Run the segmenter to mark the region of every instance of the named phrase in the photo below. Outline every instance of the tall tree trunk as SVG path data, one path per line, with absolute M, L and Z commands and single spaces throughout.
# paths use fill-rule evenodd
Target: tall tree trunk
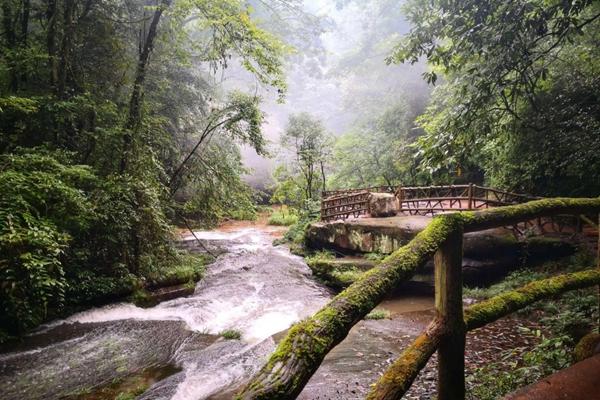
M 21 49 L 27 48 L 28 44 L 28 35 L 31 4 L 30 0 L 23 0 L 20 25 L 20 30 L 19 45 Z M 28 77 L 24 68 L 20 74 L 20 82 L 27 82 Z
M 133 138 L 133 134 L 139 127 L 141 120 L 141 109 L 143 97 L 143 87 L 145 80 L 149 57 L 153 49 L 155 40 L 157 33 L 157 27 L 163 12 L 170 4 L 170 0 L 162 0 L 161 3 L 155 11 L 147 34 L 140 52 L 137 67 L 132 94 L 131 95 L 128 118 L 125 125 L 125 131 L 123 137 L 123 143 L 122 156 L 120 166 L 120 173 L 125 173 L 132 148 Z
M 23 0 L 23 6 L 21 16 L 21 22 L 20 43 L 22 47 L 26 47 L 28 39 L 29 20 L 31 7 L 31 3 L 30 0 Z
M 73 37 L 75 33 L 75 23 L 74 19 L 75 7 L 75 0 L 65 0 L 65 6 L 63 12 L 63 20 L 64 30 L 61 47 L 60 58 L 58 69 L 58 74 L 57 93 L 62 98 L 67 98 L 67 78 L 71 65 L 71 60 Z
M 17 41 L 15 29 L 13 11 L 8 1 L 2 1 L 2 22 L 4 33 L 6 39 L 7 47 L 14 53 L 17 49 Z M 9 80 L 10 78 L 9 86 L 11 91 L 14 92 L 18 91 L 19 86 L 18 77 L 17 66 L 14 59 L 14 54 L 11 54 L 8 59 L 9 73 Z
M 46 16 L 48 23 L 46 41 L 48 55 L 50 74 L 50 85 L 55 90 L 57 89 L 58 77 L 58 64 L 56 54 L 56 35 L 57 5 L 57 0 L 47 0 L 47 7 Z

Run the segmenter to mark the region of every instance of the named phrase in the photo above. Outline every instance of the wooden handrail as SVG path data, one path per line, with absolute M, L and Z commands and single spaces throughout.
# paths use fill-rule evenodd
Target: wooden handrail
M 345 219 L 351 216 L 358 216 L 366 214 L 368 210 L 368 198 L 364 197 L 351 203 L 360 207 L 345 210 L 350 201 L 344 203 L 344 199 L 353 199 L 357 196 L 362 196 L 377 192 L 394 193 L 399 203 L 399 212 L 414 214 L 433 214 L 438 212 L 472 210 L 521 203 L 540 198 L 530 196 L 472 184 L 462 184 L 460 185 L 426 186 L 418 187 L 387 186 L 352 189 L 346 189 L 338 191 L 322 192 L 321 210 L 338 209 L 339 212 L 329 215 L 323 212 L 321 213 L 322 220 L 327 221 L 334 219 Z M 462 201 L 467 202 L 464 207 Z M 455 207 L 457 202 L 460 207 Z
M 250 381 L 236 398 L 241 399 L 289 399 L 297 396 L 317 369 L 328 352 L 346 337 L 351 328 L 369 312 L 398 284 L 411 278 L 415 271 L 426 263 L 435 253 L 439 252 L 435 258 L 436 278 L 436 307 L 438 312 L 437 327 L 430 332 L 443 332 L 439 344 L 447 350 L 440 353 L 439 384 L 438 398 L 442 400 L 459 398 L 464 392 L 464 349 L 461 344 L 473 312 L 467 310 L 465 323 L 462 314 L 462 284 L 460 264 L 462 253 L 459 248 L 462 240 L 462 232 L 471 232 L 560 214 L 600 214 L 600 198 L 588 199 L 575 199 L 559 198 L 538 200 L 523 204 L 480 211 L 473 211 L 439 215 L 433 218 L 426 228 L 407 244 L 394 252 L 335 297 L 325 306 L 311 317 L 294 325 L 263 367 Z M 429 357 L 439 346 L 435 344 L 426 348 L 409 348 L 412 353 Z M 418 372 L 421 358 L 417 357 L 407 369 Z M 597 275 L 591 274 L 585 279 L 591 285 L 596 284 Z M 543 291 L 543 285 L 537 285 L 543 297 L 552 293 Z M 502 310 L 511 310 L 509 306 L 501 306 Z
M 485 325 L 545 298 L 559 295 L 568 291 L 594 286 L 600 284 L 600 269 L 591 270 L 558 276 L 533 282 L 522 287 L 501 294 L 466 308 L 464 312 L 464 323 L 468 331 L 478 328 Z M 445 331 L 443 322 L 437 317 L 403 352 L 384 373 L 371 390 L 367 397 L 368 400 L 399 399 L 406 393 L 422 368 L 424 368 L 428 360 L 438 348 Z

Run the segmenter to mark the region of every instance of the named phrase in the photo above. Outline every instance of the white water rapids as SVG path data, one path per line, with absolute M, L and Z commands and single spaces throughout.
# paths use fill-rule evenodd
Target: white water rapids
M 275 345 L 272 335 L 285 330 L 293 323 L 314 313 L 330 298 L 330 294 L 310 277 L 311 272 L 301 258 L 290 254 L 286 247 L 272 247 L 272 238 L 265 232 L 253 229 L 244 229 L 233 233 L 211 232 L 195 232 L 197 236 L 212 247 L 222 247 L 227 251 L 208 267 L 206 275 L 197 286 L 193 295 L 164 302 L 152 308 L 140 308 L 127 302 L 89 310 L 46 325 L 38 335 L 50 332 L 55 336 L 65 336 L 65 340 L 58 340 L 34 349 L 0 354 L 0 385 L 5 400 L 24 399 L 58 398 L 152 366 L 169 363 L 181 367 L 182 371 L 156 384 L 141 397 L 151 399 L 196 400 L 208 398 L 238 385 L 258 370 Z M 214 336 L 227 329 L 241 331 L 242 340 L 225 340 Z

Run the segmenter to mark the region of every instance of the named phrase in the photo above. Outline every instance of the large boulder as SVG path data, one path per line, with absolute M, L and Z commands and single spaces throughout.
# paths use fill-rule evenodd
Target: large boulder
M 369 204 L 370 216 L 375 218 L 384 217 L 388 217 L 395 216 L 398 211 L 398 207 L 395 195 L 387 193 L 371 193 L 369 197 Z

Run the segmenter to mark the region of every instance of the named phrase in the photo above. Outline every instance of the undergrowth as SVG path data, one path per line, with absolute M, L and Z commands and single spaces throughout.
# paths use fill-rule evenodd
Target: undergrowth
M 298 213 L 294 210 L 286 206 L 282 206 L 278 209 L 274 209 L 271 214 L 268 220 L 268 225 L 285 226 L 289 226 L 293 225 L 297 223 L 299 219 Z
M 477 369 L 467 377 L 469 391 L 467 399 L 490 400 L 499 398 L 519 388 L 535 382 L 551 374 L 572 364 L 574 360 L 574 347 L 584 335 L 597 328 L 598 312 L 597 287 L 568 292 L 559 298 L 543 300 L 517 312 L 521 317 L 535 319 L 541 323 L 543 330 L 533 330 L 522 327 L 518 328 L 522 334 L 539 343 L 519 359 L 515 359 L 518 349 L 509 350 L 499 354 L 498 361 Z M 487 288 L 465 288 L 463 296 L 481 300 L 524 285 L 531 281 L 550 277 L 555 275 L 588 269 L 595 267 L 595 260 L 589 253 L 582 251 L 569 258 L 544 264 L 539 267 L 513 272 L 503 281 Z

